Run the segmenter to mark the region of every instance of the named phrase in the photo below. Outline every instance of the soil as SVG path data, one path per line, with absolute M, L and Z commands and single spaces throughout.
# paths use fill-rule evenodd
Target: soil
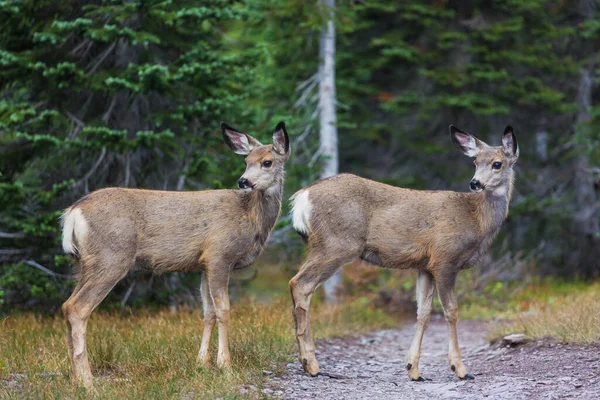
M 501 344 L 490 345 L 486 339 L 487 328 L 484 323 L 473 321 L 460 321 L 458 326 L 460 343 L 464 364 L 475 379 L 461 382 L 451 371 L 447 359 L 447 337 L 446 324 L 438 315 L 430 323 L 424 337 L 420 365 L 420 371 L 426 382 L 411 382 L 404 367 L 404 358 L 412 340 L 415 327 L 410 323 L 404 329 L 376 331 L 366 335 L 317 341 L 317 357 L 323 373 L 330 376 L 311 377 L 303 371 L 298 362 L 288 364 L 283 375 L 271 375 L 262 391 L 268 397 L 291 399 L 484 399 L 600 399 L 600 345 L 580 345 L 559 343 L 549 340 L 538 340 L 513 347 Z

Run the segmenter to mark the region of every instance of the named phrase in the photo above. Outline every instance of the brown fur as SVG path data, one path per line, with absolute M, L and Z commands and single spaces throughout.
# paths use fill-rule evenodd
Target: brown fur
M 211 190 L 196 192 L 177 192 L 114 188 L 101 189 L 86 196 L 65 211 L 65 221 L 78 209 L 87 224 L 87 233 L 78 238 L 75 225 L 73 238 L 79 258 L 78 285 L 63 307 L 67 322 L 67 337 L 76 380 L 88 387 L 93 383 L 85 346 L 85 332 L 89 315 L 121 278 L 136 265 L 158 274 L 166 272 L 198 270 L 203 271 L 201 292 L 204 308 L 205 324 L 201 348 L 197 361 L 208 367 L 210 337 L 216 321 L 219 326 L 219 350 L 217 359 L 219 366 L 228 367 L 230 363 L 228 344 L 229 303 L 227 287 L 231 270 L 245 267 L 251 264 L 261 252 L 280 213 L 284 174 L 284 164 L 289 156 L 289 139 L 282 122 L 274 131 L 274 145 L 262 145 L 253 138 L 225 125 L 222 130 L 226 142 L 237 154 L 248 154 L 246 171 L 242 177 L 251 184 L 252 189 L 232 190 Z M 268 168 L 262 164 L 267 160 L 273 163 Z
M 423 191 L 398 188 L 348 174 L 342 174 L 316 183 L 296 193 L 294 199 L 304 193 L 312 207 L 306 232 L 300 232 L 307 237 L 309 256 L 297 275 L 290 281 L 301 361 L 306 371 L 315 376 L 320 370 L 315 357 L 308 316 L 308 309 L 312 292 L 341 266 L 359 258 L 384 268 L 420 270 L 417 298 L 419 305 L 419 322 L 416 336 L 407 361 L 410 378 L 419 380 L 418 362 L 422 334 L 428 321 L 435 283 L 449 325 L 451 367 L 461 379 L 468 375 L 462 363 L 456 337 L 457 308 L 454 292 L 454 281 L 459 270 L 477 265 L 507 215 L 513 184 L 513 166 L 519 154 L 513 148 L 488 146 L 474 137 L 454 128 L 453 136 L 460 135 L 455 139 L 476 147 L 468 149 L 458 148 L 472 155 L 476 155 L 475 164 L 477 168 L 475 178 L 486 188 L 478 193 L 461 193 L 449 191 Z M 492 168 L 493 162 L 503 162 L 502 168 L 498 170 Z M 510 129 L 511 140 L 517 141 Z M 294 208 L 294 213 L 303 212 Z M 301 219 L 294 214 L 294 220 Z

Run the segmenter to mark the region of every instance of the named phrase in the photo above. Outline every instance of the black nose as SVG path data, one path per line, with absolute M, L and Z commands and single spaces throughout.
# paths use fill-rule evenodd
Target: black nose
M 477 190 L 481 188 L 481 185 L 479 181 L 475 179 L 474 179 L 470 181 L 470 186 L 471 190 Z
M 250 187 L 250 184 L 248 180 L 244 178 L 240 178 L 238 182 L 238 187 L 242 189 L 245 189 Z

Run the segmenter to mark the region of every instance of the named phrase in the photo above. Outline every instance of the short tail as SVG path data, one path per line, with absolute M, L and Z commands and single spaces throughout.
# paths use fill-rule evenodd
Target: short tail
M 302 190 L 293 195 L 290 200 L 292 204 L 291 210 L 293 227 L 297 233 L 301 235 L 304 240 L 307 241 L 310 229 L 310 220 L 312 212 L 312 204 L 309 198 L 309 190 Z
M 88 224 L 80 208 L 67 208 L 61 217 L 62 225 L 62 246 L 65 253 L 75 255 L 79 254 L 78 244 L 82 243 L 89 229 Z

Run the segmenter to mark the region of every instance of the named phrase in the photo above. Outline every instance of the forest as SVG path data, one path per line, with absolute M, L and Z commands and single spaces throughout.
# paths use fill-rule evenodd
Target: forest
M 173 190 L 231 189 L 243 171 L 243 162 L 223 146 L 218 126 L 222 120 L 264 139 L 279 120 L 286 120 L 294 151 L 287 172 L 285 197 L 318 179 L 323 168 L 319 142 L 319 41 L 324 15 L 315 3 L 300 1 L 260 1 L 242 2 L 100 2 L 8 1 L 2 3 L 0 135 L 0 263 L 0 292 L 5 306 L 18 307 L 56 306 L 69 290 L 70 262 L 61 251 L 59 218 L 64 208 L 94 189 L 112 186 Z M 600 91 L 597 78 L 600 26 L 593 2 L 523 1 L 397 3 L 380 1 L 339 1 L 335 16 L 336 33 L 335 74 L 340 170 L 405 188 L 467 190 L 473 167 L 450 144 L 447 127 L 452 123 L 496 146 L 505 125 L 514 125 L 521 151 L 510 214 L 483 268 L 503 269 L 502 280 L 518 279 L 524 273 L 586 279 L 596 277 L 600 269 L 600 209 L 597 196 L 599 178 L 598 129 Z M 165 294 L 195 287 L 194 278 L 166 277 L 152 291 L 140 294 L 163 302 Z M 273 235 L 272 251 L 285 251 L 302 245 L 283 216 Z
M 245 168 L 243 160 L 224 145 L 220 125 L 223 121 L 267 143 L 278 121 L 285 121 L 292 151 L 286 169 L 283 209 L 263 255 L 252 267 L 233 276 L 231 284 L 232 308 L 267 307 L 261 303 L 283 304 L 280 295 L 289 296 L 287 283 L 302 262 L 304 245 L 291 226 L 289 199 L 294 192 L 322 178 L 344 171 L 391 185 L 415 189 L 468 191 L 474 168 L 471 160 L 457 153 L 447 129 L 451 123 L 492 145 L 500 145 L 505 125 L 513 126 L 521 149 L 509 214 L 482 263 L 459 282 L 459 300 L 469 305 L 465 315 L 478 316 L 535 303 L 554 290 L 563 295 L 574 287 L 597 294 L 600 270 L 600 3 L 596 0 L 405 0 L 294 0 L 100 1 L 6 0 L 0 4 L 0 316 L 23 313 L 33 326 L 40 323 L 35 315 L 55 316 L 73 289 L 72 259 L 62 251 L 60 217 L 64 209 L 87 194 L 104 187 L 139 188 L 178 191 L 235 188 Z M 317 318 L 339 317 L 339 334 L 388 326 L 386 311 L 413 308 L 415 275 L 359 266 L 348 267 L 327 286 L 339 303 Z M 109 314 L 148 308 L 167 318 L 178 318 L 163 310 L 198 309 L 200 278 L 196 271 L 155 276 L 135 270 L 118 284 L 100 308 Z M 119 358 L 100 342 L 95 360 Z M 0 378 L 7 365 L 0 361 Z M 600 330 L 589 335 L 596 341 Z M 257 305 L 244 304 L 250 297 Z

